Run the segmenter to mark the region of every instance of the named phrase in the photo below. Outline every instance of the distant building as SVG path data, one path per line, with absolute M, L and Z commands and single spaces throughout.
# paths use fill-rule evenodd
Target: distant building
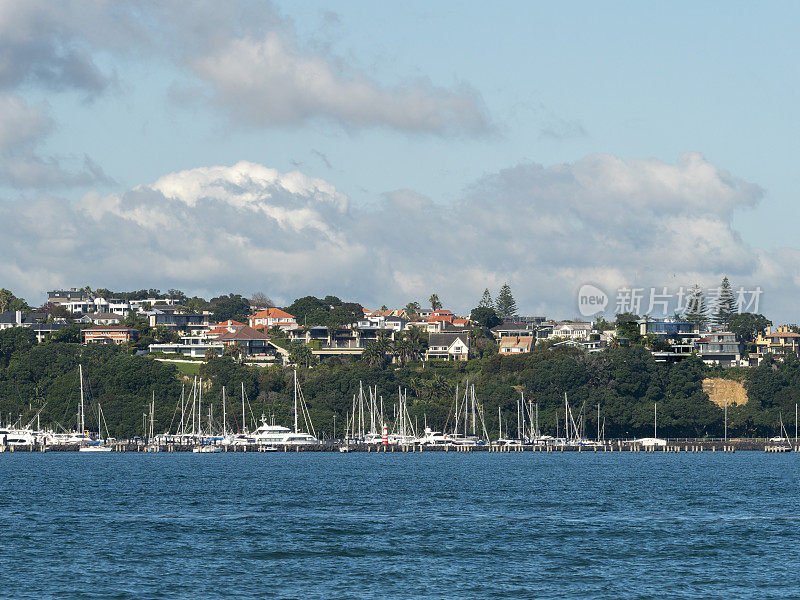
M 244 326 L 233 332 L 228 332 L 221 335 L 216 339 L 224 346 L 237 346 L 241 348 L 245 355 L 260 355 L 267 354 L 270 347 L 269 340 L 269 336 L 265 333 L 248 326 Z
M 759 335 L 755 341 L 758 356 L 762 357 L 768 354 L 776 354 L 783 355 L 800 353 L 800 334 L 790 330 L 788 325 L 784 325 L 774 328 L 768 327 L 765 333 Z
M 448 332 L 444 333 L 432 333 L 429 337 L 429 345 L 426 355 L 426 360 L 438 359 L 445 360 L 455 360 L 464 361 L 468 360 L 469 354 L 469 335 L 465 332 Z
M 210 349 L 217 356 L 222 356 L 224 351 L 225 346 L 220 342 L 212 341 L 204 337 L 198 336 L 182 336 L 180 343 L 151 344 L 149 347 L 149 352 L 155 352 L 172 353 L 194 358 L 204 358 Z
M 16 327 L 30 327 L 46 319 L 48 315 L 44 313 L 33 312 L 29 313 L 24 313 L 21 311 L 8 311 L 0 313 L 0 330 Z
M 563 322 L 557 324 L 553 329 L 549 337 L 555 337 L 563 339 L 576 340 L 587 340 L 593 331 L 593 327 L 592 323 L 580 322 Z
M 714 332 L 708 334 L 704 337 L 697 340 L 696 345 L 700 356 L 703 361 L 709 364 L 718 364 L 724 367 L 735 366 L 740 365 L 742 360 L 743 346 L 737 339 L 735 334 L 731 332 Z
M 535 343 L 535 336 L 505 336 L 500 339 L 499 352 L 501 354 L 513 354 L 530 353 Z
M 249 327 L 256 329 L 264 329 L 268 330 L 275 326 L 277 326 L 283 330 L 288 330 L 295 329 L 298 325 L 294 316 L 278 308 L 270 307 L 256 313 L 249 317 Z
M 85 329 L 81 332 L 85 343 L 118 344 L 125 344 L 134 341 L 138 336 L 138 330 L 132 328 L 121 326 L 107 326 L 103 327 L 94 327 Z

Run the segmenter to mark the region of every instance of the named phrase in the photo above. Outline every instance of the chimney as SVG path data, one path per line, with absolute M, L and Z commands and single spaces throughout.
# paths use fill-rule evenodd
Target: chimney
M 15 311 L 15 322 L 18 326 L 22 324 L 22 313 L 20 310 L 16 310 L 18 311 Z

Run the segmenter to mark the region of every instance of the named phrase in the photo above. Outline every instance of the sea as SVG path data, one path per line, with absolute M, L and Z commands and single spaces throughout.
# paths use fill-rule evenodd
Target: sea
M 0 453 L 0 599 L 333 599 L 637 598 L 646 599 L 692 598 L 759 599 L 800 597 L 800 455 L 750 452 L 688 454 L 520 453 L 507 454 L 430 452 L 410 454 L 385 453 L 156 454 Z

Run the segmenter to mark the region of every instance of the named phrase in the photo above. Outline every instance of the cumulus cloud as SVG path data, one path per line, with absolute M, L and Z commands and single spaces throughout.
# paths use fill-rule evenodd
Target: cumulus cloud
M 110 6 L 100 2 L 88 4 L 68 1 L 55 3 L 38 0 L 12 1 L 0 3 L 0 89 L 13 89 L 25 83 L 42 85 L 53 90 L 78 89 L 93 94 L 104 90 L 112 79 L 111 75 L 102 72 L 97 66 L 92 54 L 91 38 L 95 35 L 90 25 L 97 24 L 94 17 L 102 15 L 103 28 L 97 31 L 107 32 L 111 28 L 115 29 L 112 18 L 116 12 Z
M 292 23 L 278 14 L 269 3 L 254 5 L 247 2 L 215 3 L 142 2 L 126 3 L 26 0 L 10 0 L 0 4 L 0 89 L 15 89 L 27 83 L 55 90 L 79 89 L 94 98 L 117 79 L 113 70 L 100 68 L 99 55 L 136 58 L 144 54 L 167 61 L 197 79 L 201 89 L 193 95 L 208 99 L 234 122 L 252 127 L 295 126 L 316 120 L 332 121 L 348 129 L 382 127 L 408 132 L 475 135 L 487 133 L 492 126 L 480 94 L 464 83 L 447 89 L 423 79 L 384 86 L 371 74 L 348 67 L 347 63 L 313 40 L 305 45 L 298 40 Z
M 386 127 L 404 131 L 443 134 L 463 133 L 478 134 L 487 132 L 490 128 L 487 112 L 478 93 L 466 85 L 453 90 L 435 86 L 427 81 L 417 81 L 403 85 L 383 86 L 365 73 L 355 72 L 324 54 L 304 52 L 288 36 L 277 31 L 269 31 L 257 38 L 233 38 L 225 45 L 191 62 L 192 67 L 201 78 L 212 86 L 214 102 L 228 111 L 236 121 L 255 126 L 296 125 L 315 119 L 328 119 L 348 128 Z
M 576 315 L 575 294 L 580 285 L 589 281 L 610 290 L 623 286 L 716 285 L 724 272 L 738 285 L 761 285 L 766 291 L 762 308 L 788 314 L 791 307 L 776 301 L 777 293 L 790 298 L 800 289 L 800 251 L 788 248 L 770 254 L 747 244 L 731 225 L 734 212 L 755 206 L 763 191 L 712 165 L 700 155 L 687 154 L 672 165 L 655 160 L 624 160 L 608 155 L 592 155 L 574 163 L 549 166 L 523 164 L 480 178 L 452 205 L 441 205 L 409 189 L 390 192 L 372 208 L 354 207 L 331 183 L 297 172 L 283 173 L 245 160 L 232 166 L 205 167 L 169 174 L 156 181 L 117 195 L 89 194 L 75 205 L 52 197 L 0 204 L 0 234 L 7 243 L 6 259 L 0 269 L 0 280 L 23 293 L 36 298 L 47 286 L 87 284 L 106 287 L 178 287 L 205 294 L 260 289 L 286 302 L 300 295 L 332 293 L 374 306 L 426 299 L 434 290 L 451 307 L 464 313 L 476 304 L 484 287 L 495 289 L 508 280 L 523 311 L 570 317 Z

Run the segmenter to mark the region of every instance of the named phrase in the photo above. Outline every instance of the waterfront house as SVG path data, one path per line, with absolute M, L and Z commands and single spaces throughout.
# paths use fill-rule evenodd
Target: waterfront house
M 443 360 L 455 360 L 464 361 L 468 360 L 469 354 L 469 336 L 467 332 L 446 332 L 442 333 L 432 333 L 429 337 L 429 346 L 425 356 L 426 360 L 438 359 Z
M 116 344 L 127 344 L 138 338 L 138 330 L 123 326 L 100 326 L 85 329 L 81 331 L 85 343 Z
M 243 326 L 235 331 L 222 334 L 216 339 L 224 346 L 237 346 L 241 348 L 245 355 L 253 355 L 266 354 L 270 347 L 268 335 L 249 326 Z
M 291 330 L 298 327 L 295 317 L 280 309 L 273 307 L 269 307 L 250 316 L 248 320 L 250 328 L 257 329 L 263 329 L 268 330 L 275 326 L 285 331 Z
M 553 329 L 549 337 L 574 340 L 587 340 L 593 331 L 593 326 L 591 323 L 581 322 L 563 322 L 557 324 Z
M 510 354 L 530 353 L 535 342 L 535 338 L 530 335 L 526 336 L 505 336 L 500 338 L 499 353 L 503 355 Z
M 793 354 L 797 355 L 800 351 L 800 334 L 790 330 L 789 325 L 784 325 L 773 328 L 768 326 L 765 333 L 759 334 L 755 342 L 759 359 L 767 354 L 775 354 L 780 355 Z
M 175 343 L 153 344 L 149 345 L 149 351 L 180 355 L 195 358 L 204 358 L 210 349 L 217 356 L 222 356 L 224 351 L 225 346 L 220 342 L 214 341 L 202 336 L 182 336 L 179 343 Z
M 737 339 L 735 334 L 731 332 L 711 332 L 698 340 L 695 344 L 702 360 L 708 364 L 717 364 L 724 367 L 739 366 L 742 362 L 743 346 Z

